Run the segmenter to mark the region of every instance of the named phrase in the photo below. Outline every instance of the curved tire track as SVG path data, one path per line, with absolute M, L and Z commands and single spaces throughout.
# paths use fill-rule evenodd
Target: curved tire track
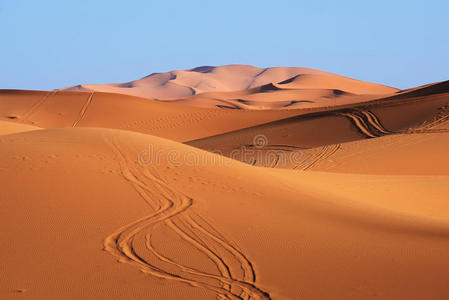
M 244 254 L 221 235 L 206 221 L 193 213 L 191 209 L 193 200 L 174 189 L 165 182 L 155 169 L 143 168 L 130 161 L 119 147 L 116 141 L 108 141 L 119 162 L 122 175 L 153 210 L 152 214 L 121 227 L 106 238 L 104 242 L 104 249 L 120 261 L 136 265 L 144 272 L 156 277 L 181 282 L 206 289 L 217 294 L 219 299 L 271 299 L 269 294 L 256 287 L 255 282 L 256 277 L 253 265 Z M 152 243 L 152 233 L 156 225 L 164 226 L 174 232 L 185 242 L 197 249 L 209 260 L 215 265 L 219 274 L 212 274 L 183 265 L 168 258 L 158 251 Z M 145 249 L 135 246 L 145 244 Z M 234 266 L 239 266 L 237 270 Z

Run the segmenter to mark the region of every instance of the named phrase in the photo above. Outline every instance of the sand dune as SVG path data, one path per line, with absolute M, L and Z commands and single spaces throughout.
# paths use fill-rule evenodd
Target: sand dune
M 30 131 L 34 130 L 38 130 L 42 128 L 40 128 L 36 126 L 27 125 L 13 122 L 1 121 L 0 122 L 0 135 L 3 135 L 16 133 Z
M 304 108 L 330 106 L 361 102 L 398 92 L 398 90 L 393 88 L 377 84 L 356 80 L 341 76 L 330 74 L 300 74 L 279 83 L 273 82 L 249 89 L 239 91 L 223 92 L 209 92 L 186 98 L 177 100 L 172 100 L 176 103 L 205 107 L 215 106 L 242 109 L 281 109 Z
M 411 176 L 388 178 L 372 176 L 338 175 L 257 168 L 225 159 L 218 165 L 214 155 L 170 141 L 125 131 L 74 128 L 35 131 L 2 137 L 1 177 L 5 187 L 1 219 L 4 239 L 12 241 L 0 250 L 7 276 L 2 278 L 5 296 L 20 291 L 30 298 L 116 298 L 141 297 L 176 299 L 181 296 L 193 299 L 213 299 L 217 294 L 226 297 L 249 297 L 259 299 L 329 298 L 337 294 L 344 298 L 377 297 L 396 299 L 417 299 L 444 295 L 447 288 L 446 272 L 448 267 L 447 214 L 431 207 L 436 205 L 445 207 L 448 177 L 436 178 Z M 160 164 L 142 165 L 137 162 L 138 154 L 153 144 L 153 155 L 161 153 Z M 193 167 L 182 161 L 186 153 L 194 153 L 210 162 Z M 419 190 L 421 195 L 431 192 L 433 197 L 424 204 L 414 191 Z M 167 153 L 175 148 L 180 155 L 178 161 L 170 161 Z M 393 208 L 384 200 L 394 195 L 395 200 Z M 22 187 L 24 180 L 34 182 L 25 191 Z M 417 203 L 414 208 L 406 201 L 411 198 Z M 346 187 L 335 191 L 334 186 Z M 397 188 L 391 192 L 392 182 Z M 45 269 L 47 276 L 39 276 Z
M 198 67 L 196 69 L 152 75 L 128 84 L 83 86 L 77 91 L 38 91 L 0 90 L 0 225 L 2 229 L 0 299 L 374 299 L 446 299 L 448 291 L 449 247 L 448 195 L 449 191 L 449 82 L 441 82 L 400 91 L 386 86 L 363 82 L 324 72 L 297 68 L 276 68 L 262 69 L 246 66 Z M 146 99 L 152 93 L 158 93 L 164 101 Z M 123 95 L 126 88 L 135 95 Z
M 191 141 L 187 144 L 210 151 L 219 151 L 225 155 L 256 165 L 267 166 L 272 166 L 278 158 L 275 151 L 300 151 L 304 157 L 294 162 L 290 160 L 280 164 L 286 168 L 309 169 L 316 163 L 316 159 L 328 158 L 340 149 L 340 144 L 360 140 L 363 145 L 363 140 L 395 134 L 394 141 L 397 134 L 415 135 L 429 132 L 445 133 L 446 129 L 433 128 L 449 120 L 449 113 L 447 108 L 449 95 L 446 91 L 449 82 L 437 84 L 412 91 L 398 94 L 396 96 L 372 100 L 357 104 L 339 106 L 303 114 L 251 127 Z M 256 151 L 262 157 L 249 161 L 242 155 L 247 151 L 241 151 L 242 148 Z M 264 139 L 263 149 L 254 144 L 254 137 L 262 135 Z M 381 140 L 373 142 L 382 145 Z M 441 140 L 442 136 L 438 136 L 437 140 Z M 379 168 L 386 165 L 378 164 Z
M 200 67 L 188 70 L 178 70 L 165 73 L 155 73 L 139 80 L 116 84 L 86 84 L 60 89 L 62 91 L 105 92 L 117 93 L 164 101 L 172 101 L 181 104 L 208 108 L 217 107 L 248 109 L 270 109 L 289 108 L 306 103 L 319 102 L 318 106 L 331 103 L 342 96 L 391 94 L 399 90 L 386 86 L 357 80 L 318 70 L 303 68 L 281 67 L 265 68 L 265 69 L 242 65 L 229 65 L 217 67 Z
M 180 98 L 210 91 L 231 91 L 247 89 L 269 83 L 285 80 L 295 75 L 302 74 L 331 74 L 326 72 L 307 68 L 280 67 L 266 68 L 260 68 L 244 65 L 227 65 L 218 67 L 208 66 L 204 66 L 186 70 L 176 70 L 164 73 L 153 73 L 141 79 L 125 83 L 105 84 L 84 84 L 61 89 L 66 91 L 109 92 L 119 93 L 152 99 Z
M 61 92 L 57 91 L 47 92 L 3 90 L 0 94 L 0 120 L 15 122 L 46 128 L 75 127 L 98 127 L 130 130 L 168 138 L 178 141 L 187 141 L 248 127 L 291 116 L 296 115 L 297 111 L 235 111 L 219 109 L 206 109 L 160 102 L 136 97 L 107 93 Z

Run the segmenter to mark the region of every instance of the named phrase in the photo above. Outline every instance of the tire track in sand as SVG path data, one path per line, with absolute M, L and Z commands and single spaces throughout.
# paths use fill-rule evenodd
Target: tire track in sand
M 433 128 L 448 121 L 449 121 L 449 104 L 440 108 L 441 112 L 429 122 L 425 121 L 421 126 L 410 128 L 405 130 L 391 131 L 385 128 L 381 123 L 377 116 L 373 112 L 366 110 L 351 110 L 350 112 L 338 113 L 336 114 L 349 118 L 359 131 L 369 138 L 374 138 L 392 134 L 408 134 L 431 133 L 445 133 L 449 132 L 449 129 L 443 128 L 439 129 Z
M 350 119 L 352 122 L 361 133 L 370 138 L 374 138 L 380 136 L 375 133 L 371 131 L 368 125 L 362 117 L 354 113 L 340 113 L 340 115 L 344 116 Z
M 379 137 L 384 135 L 396 133 L 388 130 L 384 127 L 376 115 L 372 112 L 368 110 L 351 110 L 347 112 L 336 113 L 338 115 L 343 116 L 348 118 L 362 134 L 369 138 L 374 138 Z
M 271 299 L 267 293 L 255 286 L 255 272 L 252 264 L 244 253 L 218 233 L 213 227 L 202 218 L 192 212 L 193 200 L 168 185 L 158 173 L 156 169 L 151 167 L 144 168 L 128 159 L 115 141 L 108 141 L 119 162 L 122 175 L 134 188 L 154 212 L 150 215 L 139 219 L 118 229 L 106 238 L 104 242 L 104 250 L 116 257 L 121 262 L 126 262 L 138 266 L 142 272 L 149 274 L 158 278 L 173 280 L 206 289 L 217 294 L 218 299 Z M 202 255 L 216 266 L 218 274 L 214 274 L 183 265 L 165 256 L 157 250 L 152 242 L 152 234 L 155 226 L 164 226 L 179 236 L 184 242 L 200 251 Z M 143 244 L 144 248 L 139 246 Z
M 378 131 L 382 134 L 389 134 L 393 132 L 389 131 L 383 127 L 376 115 L 370 111 L 363 111 L 363 110 L 359 112 L 367 119 L 368 123 L 372 126 Z
M 76 127 L 81 120 L 83 119 L 88 108 L 92 101 L 94 94 L 94 92 L 91 92 L 88 97 L 80 112 L 78 117 L 74 122 L 72 126 L 72 127 Z
M 419 133 L 444 133 L 449 132 L 449 129 L 445 128 L 441 128 L 439 129 L 433 128 L 445 123 L 449 121 L 449 104 L 447 104 L 439 109 L 440 111 L 434 118 L 434 119 L 429 122 L 426 121 L 420 126 L 416 128 L 411 128 L 404 133 L 412 133 L 410 134 Z
M 23 116 L 23 120 L 25 120 L 25 121 L 43 105 L 50 96 L 55 95 L 56 95 L 57 91 L 51 91 L 47 93 L 47 94 L 34 104 L 31 107 Z
M 296 166 L 292 169 L 305 171 L 310 169 L 315 165 L 321 161 L 327 159 L 337 152 L 341 147 L 341 144 L 333 144 L 331 145 L 327 145 L 320 147 L 318 151 L 306 156 L 305 157 L 300 163 L 296 165 Z

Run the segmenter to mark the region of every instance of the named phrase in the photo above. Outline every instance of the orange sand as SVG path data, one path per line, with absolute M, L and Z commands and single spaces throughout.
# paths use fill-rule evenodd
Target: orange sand
M 2 229 L 0 299 L 447 299 L 449 291 L 449 205 L 448 201 L 449 187 L 449 82 L 443 82 L 404 91 L 313 70 L 294 68 L 272 68 L 265 71 L 247 66 L 224 66 L 152 75 L 136 82 L 135 96 L 149 91 L 179 98 L 159 101 L 121 94 L 125 87 L 88 85 L 79 91 L 0 91 L 0 222 Z M 315 97 L 310 105 L 284 105 L 294 93 Z M 174 75 L 177 79 L 161 88 L 154 88 L 144 81 L 158 82 Z M 184 86 L 196 86 L 199 92 L 192 96 Z M 217 108 L 225 100 L 228 104 Z

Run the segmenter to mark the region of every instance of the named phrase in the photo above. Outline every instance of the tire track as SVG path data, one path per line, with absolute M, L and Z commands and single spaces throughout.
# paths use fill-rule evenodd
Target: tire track
M 191 208 L 193 200 L 177 191 L 167 184 L 154 168 L 143 168 L 131 162 L 120 149 L 116 141 L 108 141 L 119 162 L 122 175 L 153 210 L 153 214 L 139 219 L 118 229 L 106 238 L 104 244 L 104 249 L 121 261 L 136 265 L 144 272 L 156 277 L 176 281 L 203 288 L 215 293 L 219 299 L 271 299 L 269 295 L 255 286 L 255 272 L 252 264 L 244 254 L 221 235 L 208 223 L 202 218 L 192 212 Z M 179 236 L 182 240 L 195 248 L 215 265 L 219 274 L 212 274 L 183 265 L 172 260 L 165 256 L 156 249 L 152 242 L 152 235 L 155 225 L 164 226 Z M 145 250 L 135 246 L 145 244 Z
M 301 171 L 306 171 L 310 169 L 319 162 L 327 159 L 337 152 L 340 148 L 342 144 L 334 144 L 330 145 L 326 145 L 320 148 L 320 150 L 316 153 L 310 155 L 300 163 L 293 168 L 294 169 L 303 170 Z
M 247 147 L 253 151 L 257 151 L 254 155 L 256 158 L 251 159 L 253 160 L 241 161 L 253 166 L 257 164 L 259 166 L 273 168 L 277 168 L 279 165 L 284 166 L 288 160 L 284 153 L 289 153 L 305 149 L 300 147 L 291 145 L 279 144 L 272 144 L 266 145 L 261 148 L 253 144 L 247 144 L 242 147 Z
M 162 253 L 158 252 L 152 243 L 152 231 L 146 235 L 146 246 L 148 250 L 156 256 L 159 260 L 168 264 L 174 265 L 180 268 L 184 272 L 189 272 L 187 273 L 208 277 L 214 279 L 220 280 L 221 277 L 213 274 L 203 273 L 196 269 L 185 266 L 180 265 L 174 261 L 163 255 Z M 232 299 L 235 297 L 231 297 L 225 294 L 220 290 L 210 286 L 204 287 L 217 293 L 217 297 L 223 299 Z M 191 281 L 190 285 L 195 286 L 199 286 L 192 282 Z M 229 287 L 225 289 L 229 292 Z
M 355 114 L 351 113 L 340 113 L 340 115 L 344 116 L 350 119 L 357 129 L 366 136 L 370 138 L 374 138 L 379 136 L 377 135 L 376 135 L 370 131 L 368 126 L 363 119 L 363 118 Z
M 368 110 L 354 110 L 350 112 L 343 113 L 339 113 L 336 115 L 341 115 L 346 117 L 350 119 L 352 123 L 356 126 L 359 131 L 369 138 L 374 138 L 386 135 L 393 134 L 408 134 L 431 133 L 445 133 L 449 132 L 449 129 L 435 129 L 435 127 L 445 122 L 449 121 L 449 105 L 440 108 L 441 112 L 429 123 L 425 123 L 419 127 L 407 129 L 408 130 L 391 131 L 385 128 L 374 113 Z
M 369 138 L 374 138 L 379 137 L 385 135 L 394 133 L 384 128 L 380 121 L 375 114 L 370 111 L 366 110 L 352 110 L 348 112 L 338 113 L 336 114 L 346 117 L 351 120 L 351 121 L 360 132 Z
M 418 127 L 407 130 L 406 133 L 432 133 L 449 132 L 449 129 L 443 129 L 445 128 L 437 129 L 433 128 L 435 127 L 448 121 L 449 121 L 449 104 L 440 108 L 440 113 L 429 123 L 425 123 Z
M 198 230 L 215 241 L 232 255 L 237 258 L 240 263 L 241 270 L 243 275 L 243 281 L 253 282 L 256 280 L 256 276 L 255 271 L 252 264 L 249 259 L 245 256 L 243 252 L 233 245 L 222 236 L 220 234 L 216 234 L 206 229 L 202 226 L 194 219 L 192 215 L 187 216 L 187 221 L 189 225 Z M 210 228 L 214 228 L 203 219 L 202 218 L 202 222 L 205 222 Z M 199 216 L 196 217 L 199 218 Z
M 88 97 L 80 112 L 78 117 L 73 124 L 72 127 L 76 127 L 81 120 L 83 119 L 88 108 L 92 101 L 94 94 L 94 92 L 91 92 Z
M 25 121 L 43 105 L 51 95 L 56 95 L 57 91 L 50 91 L 42 98 L 34 104 L 32 106 L 24 115 L 23 118 Z
M 370 125 L 371 125 L 381 133 L 386 134 L 390 134 L 391 132 L 384 128 L 382 124 L 380 122 L 375 114 L 370 111 L 360 111 L 360 113 L 364 115 L 367 119 Z
M 135 177 L 139 176 L 133 172 L 129 167 L 126 159 L 115 143 L 110 144 L 119 159 L 123 177 L 130 182 L 142 198 L 153 208 L 158 207 L 152 215 L 142 218 L 120 228 L 105 239 L 105 250 L 118 258 L 120 262 L 126 262 L 136 264 L 143 272 L 162 279 L 170 279 L 189 284 L 193 286 L 200 286 L 221 295 L 225 296 L 228 291 L 217 288 L 206 283 L 201 283 L 191 279 L 185 278 L 165 270 L 146 260 L 136 253 L 134 245 L 134 240 L 139 233 L 143 231 L 152 231 L 152 227 L 186 210 L 192 204 L 191 200 L 183 198 L 182 199 L 169 197 L 173 195 L 167 195 L 167 191 L 162 191 L 160 187 L 155 184 L 147 185 Z M 152 175 L 153 182 L 158 184 L 158 179 Z M 158 199 L 160 194 L 165 201 Z M 160 193 L 154 193 L 153 189 L 157 190 Z M 158 200 L 153 203 L 154 199 Z
M 309 164 L 304 170 L 309 170 L 319 162 L 327 159 L 337 152 L 341 147 L 341 144 L 336 144 L 332 145 L 328 145 L 328 146 L 325 151 L 322 151 L 320 155 Z

